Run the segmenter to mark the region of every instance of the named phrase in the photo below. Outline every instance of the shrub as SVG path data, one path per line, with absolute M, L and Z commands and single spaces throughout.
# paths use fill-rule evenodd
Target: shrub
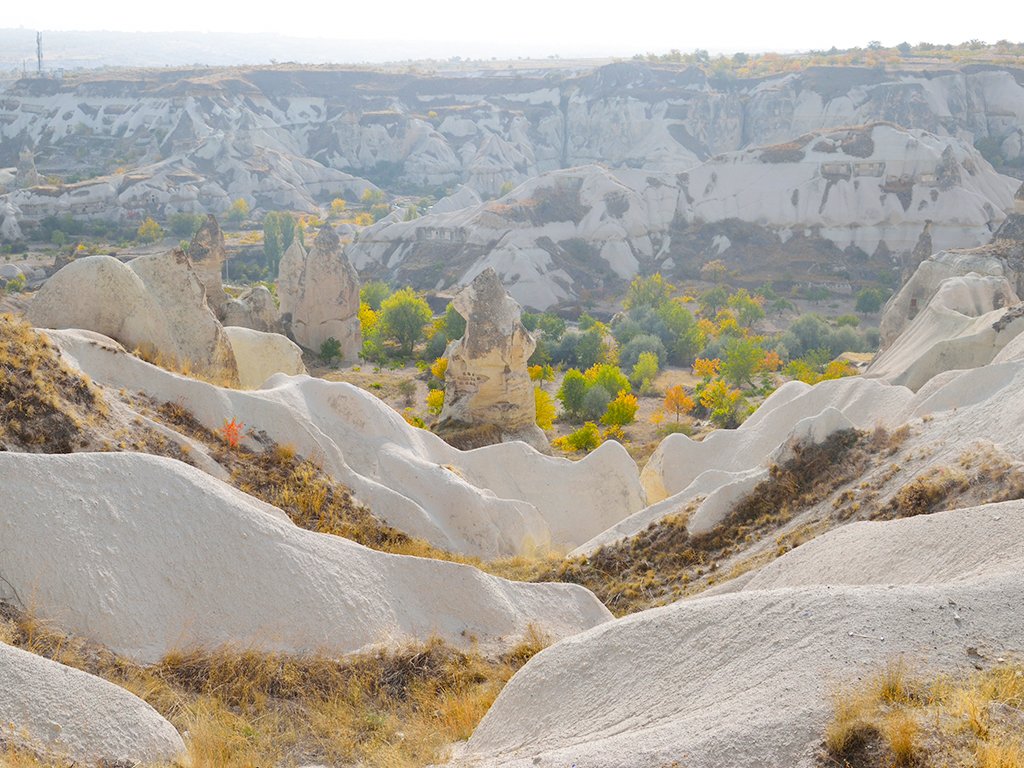
M 631 388 L 629 380 L 619 367 L 605 363 L 593 366 L 586 371 L 585 376 L 589 388 L 595 386 L 604 388 L 612 398 L 621 391 L 630 392 Z
M 442 412 L 444 404 L 444 396 L 445 394 L 443 389 L 433 389 L 428 392 L 426 400 L 428 412 L 434 415 L 438 415 Z
M 639 355 L 638 359 L 631 372 L 630 378 L 633 385 L 639 388 L 643 391 L 648 389 L 659 371 L 659 360 L 656 354 L 652 352 L 644 352 Z
M 321 343 L 319 351 L 319 356 L 326 364 L 336 359 L 340 359 L 342 352 L 342 346 L 340 341 L 334 337 L 330 337 Z
M 536 423 L 542 430 L 549 431 L 553 428 L 553 423 L 556 413 L 554 401 L 550 394 L 539 387 L 534 387 L 535 411 L 535 417 Z
M 555 441 L 555 446 L 564 450 L 581 451 L 588 452 L 593 450 L 601 444 L 602 440 L 600 430 L 594 422 L 586 422 L 582 427 L 566 436 Z
M 601 419 L 602 424 L 612 427 L 617 426 L 621 427 L 634 421 L 638 408 L 638 402 L 636 396 L 625 392 L 620 392 L 608 405 L 606 410 Z
M 368 305 L 371 310 L 378 311 L 381 309 L 381 303 L 390 295 L 391 290 L 387 283 L 378 280 L 365 283 L 360 290 L 360 302 Z
M 583 399 L 582 410 L 584 417 L 596 420 L 601 418 L 607 410 L 608 406 L 612 399 L 612 396 L 607 389 L 599 385 L 591 385 L 587 389 Z
M 635 367 L 641 355 L 652 352 L 656 361 L 667 360 L 667 351 L 665 345 L 659 337 L 652 334 L 639 334 L 633 338 L 621 348 L 619 358 L 622 368 L 629 370 Z
M 556 397 L 561 401 L 563 409 L 573 418 L 577 418 L 582 415 L 584 398 L 587 390 L 587 380 L 579 370 L 571 369 L 564 376 L 562 384 L 557 393 Z

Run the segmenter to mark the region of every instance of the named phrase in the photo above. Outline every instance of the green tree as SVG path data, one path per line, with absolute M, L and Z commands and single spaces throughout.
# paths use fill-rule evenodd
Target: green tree
M 391 294 L 391 290 L 387 283 L 378 280 L 366 282 L 360 289 L 360 301 L 367 304 L 373 310 L 378 312 L 381 308 L 382 302 Z
M 670 300 L 675 287 L 665 281 L 659 272 L 646 278 L 638 276 L 631 282 L 622 306 L 627 310 L 639 307 L 648 307 L 657 309 Z
M 669 361 L 679 365 L 690 365 L 704 347 L 706 342 L 704 335 L 692 313 L 680 301 L 671 301 L 662 306 L 657 313 L 659 317 L 665 325 L 669 338 L 666 342 Z
M 887 294 L 884 289 L 875 287 L 869 287 L 861 290 L 857 293 L 855 306 L 857 311 L 862 313 L 869 314 L 878 312 L 887 298 Z
M 751 295 L 744 289 L 740 289 L 729 297 L 727 304 L 734 312 L 741 326 L 748 328 L 752 327 L 755 322 L 764 318 L 763 299 Z
M 642 391 L 648 389 L 659 371 L 659 361 L 657 355 L 652 352 L 642 352 L 639 356 L 636 363 L 633 367 L 630 376 L 631 382 Z
M 578 369 L 570 369 L 566 373 L 556 396 L 562 404 L 563 409 L 571 419 L 578 419 L 582 414 L 583 402 L 587 389 L 587 382 L 585 376 Z
M 585 418 L 596 420 L 600 419 L 606 411 L 613 397 L 605 387 L 597 385 L 591 385 L 587 389 L 583 399 L 582 411 Z
M 424 338 L 426 325 L 430 322 L 432 315 L 428 304 L 410 288 L 403 288 L 385 299 L 381 304 L 380 326 L 382 335 L 398 344 L 401 354 L 406 357 L 411 357 L 416 343 Z
M 753 338 L 738 338 L 734 337 L 729 340 L 725 347 L 721 370 L 724 379 L 735 386 L 752 385 L 752 378 L 764 358 L 765 352 L 759 341 Z
M 276 275 L 282 254 L 282 235 L 280 227 L 279 217 L 269 212 L 264 218 L 263 227 L 263 240 L 264 262 L 272 275 Z
M 600 387 L 606 390 L 610 397 L 616 397 L 620 391 L 631 392 L 631 386 L 628 378 L 619 367 L 607 363 L 595 365 L 586 371 L 585 378 L 589 387 Z

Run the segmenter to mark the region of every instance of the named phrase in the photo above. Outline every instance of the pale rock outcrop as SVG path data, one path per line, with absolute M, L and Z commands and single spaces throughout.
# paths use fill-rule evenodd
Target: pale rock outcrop
M 350 385 L 305 377 L 274 376 L 257 391 L 227 390 L 154 367 L 83 331 L 53 331 L 49 333 L 67 360 L 104 386 L 144 393 L 160 401 L 187 403 L 194 416 L 209 429 L 217 430 L 231 417 L 277 442 L 292 445 L 301 456 L 316 456 L 326 472 L 352 489 L 357 498 L 388 524 L 447 550 L 489 558 L 543 550 L 551 546 L 569 550 L 645 506 L 636 464 L 621 445 L 611 440 L 580 461 L 544 456 L 519 441 L 459 452 L 432 433 L 412 427 L 399 414 L 371 394 Z
M 142 662 L 153 662 L 173 649 L 192 647 L 213 648 L 226 644 L 269 651 L 342 653 L 435 636 L 462 647 L 478 641 L 484 648 L 499 649 L 516 642 L 532 624 L 559 639 L 610 620 L 609 611 L 587 590 L 576 585 L 509 582 L 463 564 L 381 553 L 345 539 L 301 529 L 278 510 L 182 462 L 144 454 L 108 453 L 53 455 L 1 453 L 0 462 L 4 504 L 0 535 L 4 545 L 3 570 L 6 583 L 33 599 L 36 612 L 64 628 Z
M 343 252 L 339 238 L 329 225 L 321 229 L 306 257 L 297 281 L 297 287 L 286 305 L 291 308 L 291 335 L 303 348 L 318 351 L 322 343 L 333 337 L 341 343 L 341 357 L 343 361 L 353 361 L 358 358 L 362 342 L 358 313 L 359 305 L 359 282 L 357 273 Z M 290 281 L 295 272 L 288 272 Z M 287 282 L 288 289 L 296 283 Z
M 11 200 L 0 198 L 0 240 L 11 242 L 21 240 L 23 236 L 19 223 L 20 212 Z
M 302 349 L 286 337 L 279 334 L 263 332 L 239 326 L 225 326 L 224 331 L 230 343 L 238 368 L 240 386 L 247 389 L 259 388 L 265 381 L 275 374 L 299 375 L 307 372 L 302 359 Z
M 236 298 L 228 297 L 221 320 L 225 327 L 231 326 L 249 328 L 253 330 L 269 333 L 276 333 L 281 327 L 280 314 L 272 293 L 264 285 L 256 285 L 245 290 Z
M 1019 298 L 1005 277 L 971 274 L 960 277 L 951 277 L 942 281 L 926 306 L 920 311 L 892 344 L 875 358 L 864 374 L 867 378 L 879 378 L 917 391 L 933 377 L 945 371 L 978 368 L 992 362 L 1002 349 L 1024 330 L 1024 312 L 1017 306 Z
M 22 189 L 40 185 L 42 181 L 37 171 L 34 161 L 34 152 L 28 147 L 24 147 L 19 153 L 15 186 Z
M 208 214 L 205 220 L 193 237 L 188 249 L 188 255 L 193 264 L 195 271 L 206 291 L 207 304 L 218 318 L 223 320 L 227 302 L 229 298 L 223 289 L 222 278 L 223 265 L 225 258 L 225 246 L 223 233 L 216 219 L 212 214 Z
M 137 257 L 127 265 L 139 276 L 146 288 L 151 309 L 158 309 L 174 343 L 170 348 L 158 348 L 159 352 L 182 365 L 189 365 L 200 371 L 232 381 L 237 380 L 237 368 L 231 348 L 220 323 L 205 301 L 206 291 L 193 270 L 189 256 L 177 249 L 167 254 Z
M 160 255 L 140 257 L 126 264 L 108 256 L 98 255 L 76 259 L 56 272 L 37 293 L 30 304 L 28 318 L 34 326 L 44 328 L 79 328 L 94 331 L 113 338 L 131 350 L 137 349 L 147 357 L 162 358 L 167 364 L 188 365 L 201 374 L 231 383 L 237 382 L 237 369 L 230 345 L 219 322 L 206 303 L 204 287 L 196 275 L 187 256 L 180 249 Z
M 669 765 L 683 754 L 692 768 L 747 766 L 810 768 L 818 764 L 822 733 L 833 712 L 832 691 L 885 669 L 886 663 L 904 653 L 915 673 L 972 673 L 975 661 L 964 650 L 972 647 L 993 658 L 1022 651 L 1024 613 L 1015 609 L 1024 597 L 1024 503 L 1015 501 L 890 522 L 859 523 L 835 530 L 779 558 L 737 592 L 696 598 L 628 616 L 563 641 L 537 655 L 507 684 L 452 765 L 460 767 L 529 768 L 536 765 L 584 765 L 600 768 L 640 765 Z
M 293 314 L 300 295 L 303 273 L 307 256 L 307 251 L 297 235 L 291 244 L 284 252 L 278 266 L 277 292 L 279 301 L 279 310 L 282 322 L 286 327 L 290 328 Z
M 768 476 L 769 467 L 791 458 L 794 445 L 821 443 L 838 431 L 854 428 L 895 427 L 904 422 L 914 409 L 914 393 L 905 387 L 859 377 L 853 377 L 819 383 L 813 387 L 798 381 L 787 382 L 773 393 L 737 430 L 716 430 L 699 442 L 681 434 L 669 435 L 660 443 L 641 473 L 648 506 L 608 527 L 572 551 L 571 555 L 587 555 L 601 547 L 634 536 L 652 524 L 695 505 L 690 518 L 693 533 L 711 530 L 732 508 L 735 502 Z
M 496 272 L 489 267 L 453 298 L 452 305 L 467 321 L 464 336 L 450 345 L 446 353 L 448 359 L 444 404 L 440 424 L 491 425 L 500 428 L 503 440 L 521 439 L 544 453 L 549 451 L 548 441 L 537 425 L 534 387 L 527 370 L 527 362 L 537 343 L 520 321 L 521 307 L 506 292 Z
M 1024 274 L 993 247 L 985 246 L 966 251 L 943 251 L 935 254 L 919 264 L 910 278 L 886 304 L 880 322 L 881 343 L 883 350 L 891 346 L 916 317 L 929 304 L 943 282 L 952 277 L 961 277 L 973 273 L 1007 279 L 1013 291 L 1020 293 Z
M 185 745 L 175 728 L 146 703 L 122 688 L 99 678 L 16 648 L 0 643 L 0 741 L 57 760 L 85 766 L 160 764 L 176 762 L 184 757 Z

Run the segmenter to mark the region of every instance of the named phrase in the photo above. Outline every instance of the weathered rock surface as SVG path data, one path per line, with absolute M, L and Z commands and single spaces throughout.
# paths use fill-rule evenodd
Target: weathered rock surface
M 277 293 L 279 301 L 279 310 L 282 322 L 286 327 L 290 328 L 297 300 L 300 295 L 303 273 L 307 256 L 307 251 L 304 247 L 299 237 L 295 237 L 291 245 L 285 250 L 278 267 Z
M 381 222 L 361 232 L 347 251 L 357 268 L 434 290 L 467 283 L 488 265 L 495 268 L 515 299 L 538 310 L 578 298 L 583 289 L 597 293 L 622 290 L 637 272 L 658 270 L 668 275 L 694 274 L 705 261 L 716 258 L 741 271 L 789 270 L 797 253 L 809 279 L 850 291 L 853 276 L 875 279 L 879 270 L 892 270 L 895 260 L 910 259 L 925 235 L 936 249 L 986 244 L 1013 206 L 1018 182 L 995 172 L 976 150 L 957 139 L 881 124 L 807 134 L 794 142 L 719 155 L 681 173 L 607 169 L 593 166 L 553 172 L 528 181 L 501 199 L 457 211 L 427 215 L 412 221 Z
M 491 425 L 500 429 L 503 440 L 519 439 L 544 452 L 549 451 L 547 439 L 537 425 L 534 387 L 527 370 L 527 362 L 537 343 L 520 321 L 521 310 L 517 302 L 508 295 L 494 269 L 488 268 L 479 274 L 472 283 L 457 294 L 452 301 L 454 307 L 466 320 L 465 336 L 451 344 L 446 352 L 448 366 L 445 378 L 445 399 L 440 424 L 454 423 L 472 426 Z
M 451 551 L 491 558 L 557 547 L 572 548 L 645 506 L 636 465 L 622 446 L 610 441 L 579 462 L 545 456 L 521 443 L 502 444 L 464 452 L 451 447 L 434 434 L 411 426 L 396 412 L 369 393 L 349 385 L 304 377 L 275 376 L 258 391 L 225 390 L 151 366 L 82 331 L 53 331 L 49 334 L 67 356 L 96 382 L 120 390 L 144 393 L 161 401 L 185 403 L 200 422 L 216 431 L 231 417 L 306 456 L 317 456 L 328 473 L 349 487 L 380 518 L 403 531 Z
M 359 304 L 359 280 L 356 272 L 342 250 L 340 240 L 330 225 L 322 227 L 305 259 L 300 273 L 293 270 L 294 260 L 302 250 L 295 251 L 285 264 L 286 277 L 279 290 L 288 294 L 287 300 L 282 296 L 283 305 L 291 309 L 291 333 L 296 342 L 304 348 L 317 351 L 322 343 L 333 337 L 341 343 L 341 356 L 343 361 L 355 361 L 358 357 L 362 343 L 358 314 Z
M 437 636 L 463 647 L 477 640 L 486 648 L 509 647 L 533 624 L 559 638 L 610 620 L 610 614 L 589 591 L 575 585 L 508 582 L 462 564 L 376 552 L 348 540 L 297 528 L 283 513 L 181 462 L 143 454 L 111 453 L 52 455 L 2 453 L 0 458 L 4 500 L 0 537 L 5 542 L 4 579 L 21 593 L 32 595 L 36 612 L 66 629 L 143 662 L 154 662 L 171 650 L 190 647 L 214 648 L 226 644 L 269 651 L 346 653 L 376 645 Z
M 964 276 L 945 278 L 937 287 L 926 306 L 918 313 L 893 343 L 873 360 L 864 375 L 871 378 L 879 378 L 917 391 L 935 376 L 946 371 L 978 368 L 988 364 L 1024 329 L 1024 316 L 1019 305 L 1020 299 L 1005 277 L 970 273 Z M 983 265 L 998 270 L 1002 265 L 998 262 Z M 930 268 L 929 275 L 938 271 Z
M 12 745 L 57 760 L 69 760 L 76 765 L 164 764 L 179 760 L 184 756 L 185 747 L 176 729 L 146 703 L 124 689 L 99 678 L 4 644 L 0 642 L 0 738 Z
M 858 523 L 830 533 L 782 557 L 736 593 L 695 598 L 629 616 L 558 643 L 532 659 L 503 690 L 453 765 L 515 767 L 572 764 L 609 768 L 626 765 L 667 765 L 684 754 L 694 768 L 749 766 L 816 766 L 823 729 L 832 712 L 831 691 L 880 670 L 894 657 L 905 653 L 917 672 L 972 672 L 968 646 L 993 657 L 1021 652 L 1024 615 L 1014 608 L 1024 597 L 1024 552 L 1019 545 L 1024 528 L 1024 503 L 1016 501 L 885 523 Z
M 223 233 L 216 219 L 212 214 L 208 214 L 205 221 L 195 233 L 188 248 L 188 254 L 197 275 L 205 288 L 208 305 L 218 318 L 223 320 L 227 302 L 229 298 L 223 289 L 222 276 L 225 257 L 225 246 Z
M 286 337 L 279 334 L 263 332 L 239 326 L 225 326 L 224 331 L 230 343 L 238 368 L 240 386 L 247 389 L 257 389 L 274 374 L 299 375 L 307 372 L 302 359 L 302 350 L 293 342 Z
M 97 332 L 115 339 L 129 349 L 139 349 L 144 355 L 161 358 L 168 364 L 190 367 L 197 372 L 228 382 L 236 382 L 238 374 L 233 354 L 222 327 L 206 303 L 204 287 L 195 273 L 187 256 L 176 250 L 162 255 L 140 257 L 126 264 L 108 256 L 98 255 L 75 260 L 52 276 L 37 293 L 30 304 L 29 318 L 33 325 L 43 328 L 80 328 Z
M 984 276 L 992 276 L 1006 279 L 1015 293 L 1019 295 L 1024 288 L 1024 254 L 1010 244 L 998 242 L 969 250 L 942 251 L 934 254 L 919 264 L 911 276 L 885 306 L 880 323 L 882 349 L 889 347 L 928 304 L 946 279 L 975 273 Z

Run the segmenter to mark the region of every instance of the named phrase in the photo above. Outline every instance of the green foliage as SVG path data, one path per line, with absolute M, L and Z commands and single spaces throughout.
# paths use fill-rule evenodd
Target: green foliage
M 376 280 L 365 283 L 360 290 L 360 301 L 369 305 L 372 310 L 376 311 L 380 311 L 382 303 L 391 293 L 390 287 L 383 281 Z
M 167 222 L 169 231 L 176 237 L 181 238 L 186 238 L 191 239 L 206 220 L 202 214 L 176 213 L 169 216 Z
M 860 324 L 860 320 L 855 314 L 847 314 L 836 317 L 833 322 L 837 326 L 847 326 L 855 328 Z
M 605 387 L 598 385 L 589 385 L 583 398 L 582 413 L 585 418 L 597 420 L 603 416 L 614 396 Z
M 600 387 L 606 390 L 611 398 L 622 392 L 631 392 L 631 386 L 628 378 L 618 366 L 604 363 L 595 365 L 586 371 L 585 378 L 589 387 Z
M 441 329 L 448 341 L 459 339 L 464 335 L 466 327 L 466 320 L 462 316 L 455 308 L 453 304 L 449 303 L 446 308 L 441 323 Z
M 659 371 L 659 360 L 657 355 L 652 352 L 642 352 L 639 356 L 637 362 L 633 367 L 630 374 L 630 379 L 633 385 L 643 391 L 649 388 Z
M 280 260 L 283 253 L 280 225 L 277 217 L 269 214 L 263 220 L 263 240 L 264 262 L 272 274 L 277 274 Z
M 594 422 L 590 421 L 585 423 L 582 427 L 568 435 L 556 441 L 556 446 L 568 450 L 589 452 L 595 449 L 601 444 L 602 440 L 600 430 Z
M 330 337 L 320 344 L 319 355 L 326 364 L 341 357 L 342 350 L 342 346 L 340 341 L 334 337 Z
M 877 287 L 869 287 L 861 290 L 857 293 L 855 306 L 857 311 L 866 314 L 870 314 L 878 312 L 887 299 L 889 294 L 885 289 Z
M 576 369 L 570 369 L 566 373 L 556 396 L 562 404 L 563 408 L 570 417 L 575 419 L 581 417 L 583 410 L 583 402 L 587 389 L 587 382 L 582 372 Z
M 65 245 L 67 241 L 67 236 L 61 229 L 56 229 L 52 231 L 49 239 L 52 244 L 60 247 Z
M 724 286 L 718 285 L 716 287 L 702 294 L 699 298 L 699 302 L 702 314 L 707 317 L 714 317 L 720 309 L 724 308 L 727 304 L 729 296 L 728 290 Z
M 542 332 L 546 338 L 553 342 L 556 342 L 561 339 L 566 330 L 566 323 L 562 318 L 550 312 L 540 314 L 527 312 L 523 312 L 521 320 L 523 324 L 529 331 L 533 332 L 538 330 Z
M 727 305 L 735 314 L 740 325 L 746 328 L 750 328 L 758 321 L 764 318 L 763 299 L 752 296 L 744 289 L 739 289 L 728 298 Z
M 670 300 L 675 287 L 665 281 L 660 273 L 656 273 L 646 278 L 637 276 L 630 285 L 623 303 L 624 309 L 628 310 L 640 307 L 648 307 L 656 310 Z
M 651 334 L 642 334 L 634 337 L 620 350 L 619 359 L 622 368 L 632 370 L 637 364 L 641 356 L 645 354 L 653 354 L 656 361 L 667 360 L 668 356 L 665 346 L 659 337 Z
M 725 347 L 722 361 L 721 372 L 724 379 L 733 385 L 739 387 L 746 385 L 752 385 L 752 377 L 757 371 L 765 355 L 765 351 L 761 345 L 760 340 L 755 338 L 734 338 L 729 340 Z
M 382 301 L 381 308 L 380 330 L 383 337 L 398 344 L 401 354 L 406 357 L 411 357 L 416 343 L 425 337 L 425 326 L 430 322 L 432 315 L 428 304 L 410 288 L 403 288 Z
M 592 324 L 587 331 L 580 335 L 574 351 L 575 362 L 582 367 L 587 368 L 610 359 L 611 351 L 605 340 L 605 334 L 602 324 Z M 569 336 L 568 333 L 563 339 Z

